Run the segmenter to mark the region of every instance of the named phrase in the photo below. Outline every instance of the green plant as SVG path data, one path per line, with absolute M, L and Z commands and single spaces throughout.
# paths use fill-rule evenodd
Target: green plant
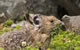
M 48 46 L 52 49 L 50 50 L 80 50 L 80 35 L 78 35 L 72 32 L 73 33 L 70 32 L 61 30 L 60 27 L 58 27 L 55 29 L 54 30 L 51 34 L 51 39 L 50 46 Z
M 22 27 L 20 25 L 16 25 L 16 29 L 20 29 Z
M 6 21 L 3 25 L 4 26 L 11 26 L 9 25 L 13 24 L 13 20 L 10 19 Z
M 41 44 L 40 42 L 39 42 L 37 42 L 37 46 L 39 46 L 40 48 Z
M 2 29 L 1 31 L 0 29 L 0 35 L 4 34 L 3 33 Z
M 38 48 L 34 48 L 30 46 L 28 46 L 23 49 L 25 50 L 40 50 Z
M 21 21 L 24 20 L 24 16 L 19 16 L 17 20 L 17 21 Z
M 0 50 L 5 50 L 2 48 L 0 48 Z
M 49 50 L 80 50 L 80 35 L 75 34 L 74 32 L 70 32 L 61 30 L 60 25 L 57 25 L 57 28 L 56 26 L 50 34 L 51 34 L 51 41 L 48 48 L 46 49 Z M 20 25 L 16 25 L 16 28 L 11 28 L 5 26 L 10 26 L 13 22 L 12 20 L 8 20 L 3 24 L 5 27 L 2 29 L 0 29 L 0 35 L 4 33 L 2 32 L 8 32 L 13 30 L 20 29 L 22 27 Z M 22 45 L 23 47 L 26 46 L 28 47 L 23 48 L 23 50 L 39 50 L 39 48 L 33 48 L 32 46 L 28 46 L 27 43 L 26 42 L 22 42 Z M 41 45 L 41 43 L 39 42 L 37 42 L 37 46 L 40 47 Z M 5 50 L 2 48 L 0 48 L 0 50 Z M 18 50 L 20 50 L 19 48 Z
M 5 27 L 3 29 L 4 32 L 8 32 L 11 31 L 11 28 Z

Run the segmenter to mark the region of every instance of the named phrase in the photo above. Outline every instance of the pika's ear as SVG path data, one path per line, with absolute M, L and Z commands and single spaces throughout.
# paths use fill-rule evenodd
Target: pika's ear
M 32 22 L 30 14 L 29 15 L 28 11 L 23 11 L 24 15 L 24 19 L 30 23 L 33 24 L 33 22 Z
M 31 21 L 35 28 L 37 28 L 37 30 L 40 29 L 41 23 L 40 24 L 41 21 L 40 14 L 29 14 L 29 20 Z
M 34 25 L 34 27 L 39 29 L 41 25 L 40 22 L 41 21 L 39 16 L 41 15 L 37 14 L 26 14 L 26 19 L 30 24 Z
M 27 21 L 32 24 L 33 24 L 32 20 L 32 16 L 31 18 L 30 14 L 26 14 L 25 17 L 26 21 Z
M 26 14 L 26 20 L 30 22 L 30 23 L 35 25 L 39 25 L 40 17 L 39 19 L 39 14 Z

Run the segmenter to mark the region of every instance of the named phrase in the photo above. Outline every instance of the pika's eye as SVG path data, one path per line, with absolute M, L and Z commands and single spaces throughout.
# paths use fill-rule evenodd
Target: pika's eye
M 53 21 L 55 20 L 50 20 L 51 23 L 55 22 Z

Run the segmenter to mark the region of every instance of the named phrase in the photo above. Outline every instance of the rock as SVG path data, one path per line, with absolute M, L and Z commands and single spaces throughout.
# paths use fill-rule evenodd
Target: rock
M 4 13 L 1 13 L 0 16 L 0 24 L 7 20 L 7 19 Z
M 79 15 L 80 14 L 80 11 L 79 11 L 80 10 L 80 1 L 79 0 L 0 0 L 0 13 L 5 13 L 6 16 L 7 16 L 7 18 L 16 18 L 16 16 L 20 16 L 23 15 L 23 11 L 25 10 L 25 11 L 29 11 L 29 13 L 39 13 L 39 14 L 44 14 L 44 15 L 54 15 L 54 16 L 59 16 L 58 18 L 60 18 L 60 15 L 61 15 L 61 18 L 65 13 L 64 12 L 67 12 L 67 14 L 69 14 L 69 15 Z M 63 10 L 63 7 L 65 10 Z M 60 7 L 62 8 L 60 9 Z M 59 10 L 61 10 L 60 12 Z M 59 6 L 61 6 L 59 7 Z M 58 8 L 59 8 L 59 9 Z
M 22 27 L 25 25 L 26 21 L 23 21 L 19 22 L 15 24 L 15 23 L 11 25 L 11 28 L 15 28 L 18 24 L 19 25 Z
M 23 16 L 24 15 L 23 11 L 29 11 L 29 13 L 33 12 L 34 13 L 48 15 L 52 15 L 57 16 L 57 8 L 56 1 L 52 0 L 0 0 L 0 14 L 3 13 L 4 13 L 7 19 L 14 19 L 18 16 Z
M 65 26 L 67 29 L 68 30 L 71 32 L 76 32 L 74 33 L 80 34 L 80 16 L 72 16 L 64 15 L 62 19 L 65 25 Z
M 29 9 L 29 12 L 33 13 L 37 13 L 47 15 L 55 15 L 53 16 L 57 15 L 57 5 L 55 0 L 26 0 L 26 7 L 28 11 Z
M 24 0 L 0 0 L 0 13 L 6 13 L 4 14 L 8 17 L 6 18 L 15 18 L 17 16 L 23 15 L 23 11 L 26 10 L 25 5 L 26 1 Z
M 21 15 L 22 15 L 24 10 L 29 10 L 30 12 L 44 14 L 49 15 L 47 14 L 52 15 L 56 15 L 57 11 L 57 7 L 55 3 L 57 1 L 49 0 L 0 0 L 0 13 L 4 12 L 5 14 L 6 12 L 6 15 L 14 17 Z
M 80 8 L 80 0 L 72 0 L 73 3 Z
M 78 0 L 57 0 L 57 4 L 64 8 L 65 8 L 69 15 L 75 16 L 76 15 L 80 15 L 80 1 Z M 65 15 L 65 14 L 64 13 L 64 15 Z

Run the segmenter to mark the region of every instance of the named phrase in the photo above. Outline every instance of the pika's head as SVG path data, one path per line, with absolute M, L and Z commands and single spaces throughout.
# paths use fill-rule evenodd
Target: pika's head
M 38 28 L 36 30 L 41 32 L 42 33 L 49 33 L 52 29 L 54 27 L 58 24 L 62 24 L 63 23 L 54 16 L 48 16 L 37 14 L 27 14 L 26 17 L 27 17 L 27 21 L 28 21 L 36 28 Z

